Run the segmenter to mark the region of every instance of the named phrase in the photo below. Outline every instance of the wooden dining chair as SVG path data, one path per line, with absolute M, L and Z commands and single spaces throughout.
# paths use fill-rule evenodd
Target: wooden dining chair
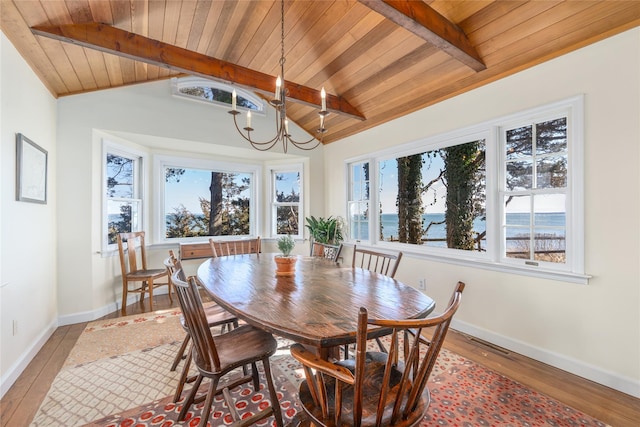
M 211 237 L 209 241 L 214 257 L 247 254 L 261 253 L 261 243 L 259 235 L 258 237 L 249 239 L 229 240 L 215 240 Z
M 393 253 L 370 250 L 361 248 L 354 246 L 353 251 L 352 267 L 358 267 L 374 271 L 392 278 L 395 276 L 398 267 L 403 254 L 401 251 Z
M 387 252 L 382 252 L 360 248 L 354 245 L 353 250 L 352 267 L 358 267 L 379 273 L 389 277 L 394 278 L 403 254 L 401 251 L 393 253 Z M 375 339 L 381 351 L 388 351 L 380 338 Z M 344 346 L 345 359 L 349 359 L 349 345 Z
M 335 245 L 325 243 L 315 242 L 315 240 L 312 244 L 311 256 L 320 257 L 324 258 L 331 261 L 337 262 L 342 250 L 343 244 Z
M 298 425 L 339 426 L 367 427 L 372 426 L 415 426 L 420 424 L 428 409 L 431 399 L 427 385 L 427 381 L 434 367 L 452 319 L 460 304 L 465 283 L 459 282 L 445 311 L 440 315 L 424 319 L 412 320 L 398 320 L 370 319 L 365 308 L 359 310 L 355 359 L 335 362 L 322 359 L 298 343 L 291 346 L 291 355 L 303 365 L 306 378 L 299 387 L 299 396 L 306 420 Z M 392 336 L 389 353 L 367 352 L 367 331 L 377 327 L 392 328 Z M 431 335 L 428 346 L 405 332 L 409 329 L 416 329 L 421 335 L 427 328 Z
M 184 302 L 183 314 L 193 342 L 193 360 L 198 370 L 198 374 L 194 384 L 184 402 L 177 421 L 183 421 L 192 405 L 196 402 L 198 390 L 204 378 L 208 378 L 210 382 L 200 420 L 200 427 L 206 426 L 209 418 L 209 414 L 215 396 L 221 393 L 234 421 L 234 426 L 241 427 L 248 426 L 273 415 L 277 427 L 283 427 L 283 419 L 271 373 L 270 358 L 277 351 L 277 342 L 271 334 L 249 325 L 243 325 L 228 332 L 214 337 L 211 333 L 195 279 L 192 275 L 185 281 L 181 279 L 185 276 L 179 269 L 171 277 L 180 299 Z M 244 419 L 240 419 L 235 403 L 229 391 L 242 384 L 253 382 L 254 393 L 261 393 L 257 361 L 262 363 L 266 380 L 270 405 Z M 235 369 L 247 365 L 251 365 L 251 373 L 241 373 Z M 229 381 L 220 386 L 220 380 L 227 376 Z M 237 376 L 230 375 L 233 371 Z M 245 396 L 247 400 L 251 397 Z
M 129 292 L 140 293 L 140 303 L 143 303 L 145 293 L 148 293 L 150 311 L 153 311 L 153 292 L 155 288 L 162 286 L 168 286 L 168 291 L 170 302 L 173 303 L 172 294 L 172 285 L 166 268 L 150 269 L 147 266 L 145 239 L 145 231 L 121 233 L 117 235 L 118 248 L 119 252 L 123 286 L 121 314 L 126 316 L 127 297 Z M 140 286 L 133 289 L 129 289 L 130 283 L 137 283 L 140 282 Z M 167 281 L 159 283 L 156 281 L 165 277 Z
M 192 352 L 191 348 L 187 352 L 187 348 L 191 340 L 191 335 L 186 323 L 184 315 L 180 317 L 181 324 L 185 332 L 185 337 L 175 357 L 170 370 L 175 371 L 179 363 L 183 360 L 185 361 L 174 395 L 174 402 L 177 402 L 181 396 L 186 384 L 195 380 L 195 377 L 189 377 L 189 373 L 192 357 Z M 238 327 L 238 318 L 225 310 L 214 302 L 203 303 L 209 328 L 220 327 L 222 333 L 227 330 Z M 164 263 L 168 271 L 170 279 L 176 271 L 180 271 L 180 278 L 185 281 L 187 280 L 183 271 L 181 261 L 176 258 L 173 251 L 169 249 L 169 256 Z M 178 294 L 181 308 L 182 308 L 183 302 Z

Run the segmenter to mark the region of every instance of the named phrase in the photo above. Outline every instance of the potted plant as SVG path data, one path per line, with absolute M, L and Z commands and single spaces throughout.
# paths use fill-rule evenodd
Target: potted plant
M 291 256 L 291 252 L 295 246 L 295 241 L 290 235 L 286 235 L 277 239 L 277 246 L 281 253 L 274 258 L 277 265 L 276 276 L 289 276 L 294 274 L 295 263 L 297 259 L 295 256 Z
M 344 221 L 339 217 L 335 218 L 331 216 L 327 218 L 310 216 L 306 218 L 306 228 L 309 229 L 311 237 L 310 242 L 311 248 L 313 248 L 313 242 L 335 245 L 339 245 L 343 240 Z

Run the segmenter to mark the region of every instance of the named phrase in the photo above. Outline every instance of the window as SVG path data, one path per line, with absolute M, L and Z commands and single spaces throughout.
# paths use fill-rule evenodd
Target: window
M 231 109 L 232 101 L 232 94 L 235 89 L 237 95 L 236 107 L 240 109 L 251 110 L 252 112 L 265 113 L 265 104 L 261 99 L 252 93 L 239 88 L 215 81 L 196 77 L 185 77 L 183 78 L 172 78 L 172 90 L 174 95 L 194 100 L 212 103 L 218 105 Z
M 159 179 L 164 187 L 161 211 L 162 240 L 215 236 L 243 236 L 256 235 L 256 208 L 257 168 L 253 166 L 226 164 L 185 159 L 167 158 L 159 156 L 158 163 Z
M 351 239 L 358 240 L 369 240 L 369 233 L 370 215 L 369 208 L 370 204 L 369 179 L 369 162 L 360 162 L 349 165 L 349 181 L 350 185 L 348 191 L 349 196 L 348 207 L 349 228 Z
M 383 160 L 378 163 L 380 198 L 380 239 L 386 241 L 481 252 L 486 251 L 485 168 L 485 139 L 468 141 L 464 139 L 453 141 L 452 145 L 391 159 Z
M 104 191 L 105 233 L 106 249 L 112 249 L 117 242 L 118 233 L 142 230 L 142 205 L 141 176 L 142 160 L 141 156 L 106 142 L 103 146 L 104 184 Z
M 302 238 L 302 230 L 300 226 L 302 223 L 301 184 L 302 168 L 298 167 L 294 169 L 274 169 L 271 174 L 272 192 L 272 219 L 274 217 L 272 235 L 290 235 Z
M 583 234 L 582 97 L 572 99 L 402 146 L 369 155 L 368 160 L 356 159 L 349 163 L 348 206 L 351 240 L 368 240 L 370 244 L 395 247 L 399 250 L 442 258 L 450 258 L 454 262 L 472 262 L 487 268 L 514 270 L 532 275 L 551 274 L 553 278 L 585 283 L 587 278 L 584 274 Z M 369 186 L 377 190 L 369 195 Z
M 567 115 L 539 122 L 527 123 L 514 127 L 503 128 L 501 134 L 504 160 L 502 190 L 501 196 L 503 212 L 502 253 L 503 257 L 526 260 L 527 264 L 535 266 L 542 262 L 560 264 L 566 264 L 566 239 L 568 172 Z

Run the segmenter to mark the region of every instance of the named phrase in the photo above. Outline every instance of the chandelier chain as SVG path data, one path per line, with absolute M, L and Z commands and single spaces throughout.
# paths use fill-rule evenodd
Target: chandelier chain
M 235 89 L 232 95 L 232 110 L 228 112 L 232 114 L 235 126 L 240 135 L 251 144 L 252 148 L 262 151 L 266 151 L 276 146 L 278 142 L 282 143 L 284 153 L 286 153 L 289 143 L 301 150 L 312 150 L 321 144 L 323 136 L 326 131 L 324 124 L 324 118 L 328 113 L 325 106 L 325 93 L 323 87 L 321 95 L 322 101 L 322 108 L 319 113 L 320 117 L 320 127 L 315 131 L 319 134 L 319 138 L 312 137 L 306 141 L 297 141 L 289 134 L 288 127 L 288 120 L 286 114 L 286 81 L 284 77 L 284 65 L 286 61 L 284 44 L 285 40 L 285 30 L 284 17 L 285 13 L 284 0 L 281 0 L 281 56 L 279 61 L 280 67 L 280 75 L 276 84 L 275 99 L 269 102 L 275 109 L 276 133 L 274 137 L 266 141 L 255 141 L 251 136 L 251 132 L 254 130 L 251 126 L 251 111 L 247 111 L 247 125 L 243 128 L 244 132 L 240 129 L 237 120 L 237 116 L 241 114 L 236 108 L 236 98 Z

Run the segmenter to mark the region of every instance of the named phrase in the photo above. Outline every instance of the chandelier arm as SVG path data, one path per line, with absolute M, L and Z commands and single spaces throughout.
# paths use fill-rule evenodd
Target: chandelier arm
M 270 140 L 262 142 L 260 141 L 256 141 L 252 140 L 250 134 L 248 130 L 246 135 L 240 128 L 238 125 L 236 116 L 240 114 L 233 114 L 234 123 L 237 130 L 240 135 L 253 146 L 253 148 L 257 149 L 261 151 L 266 151 L 274 147 L 277 142 L 278 142 L 280 134 L 278 133 L 275 137 Z

